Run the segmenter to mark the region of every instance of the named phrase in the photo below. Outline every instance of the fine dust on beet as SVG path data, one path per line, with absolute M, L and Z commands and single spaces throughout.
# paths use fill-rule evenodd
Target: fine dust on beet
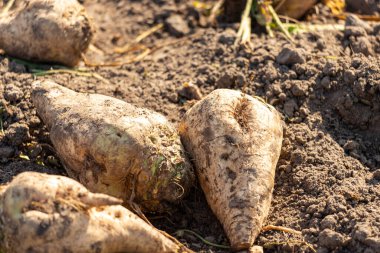
M 273 231 L 260 233 L 256 243 L 263 246 L 266 252 L 312 252 L 308 244 L 317 249 L 319 253 L 340 252 L 377 253 L 380 248 L 380 82 L 380 60 L 377 56 L 380 52 L 380 26 L 375 24 L 367 27 L 351 18 L 343 31 L 328 31 L 296 34 L 294 46 L 288 43 L 281 35 L 271 38 L 259 31 L 253 35 L 254 49 L 234 48 L 234 42 L 238 25 L 222 23 L 218 28 L 201 28 L 199 14 L 189 1 L 180 0 L 152 1 L 85 1 L 84 6 L 93 19 L 97 29 L 94 46 L 100 50 L 87 52 L 88 57 L 94 61 L 102 61 L 118 46 L 122 46 L 157 23 L 165 23 L 165 29 L 143 40 L 144 45 L 158 45 L 184 35 L 186 39 L 156 51 L 141 62 L 114 68 L 107 67 L 94 69 L 110 83 L 94 78 L 64 74 L 49 76 L 53 81 L 77 91 L 109 95 L 163 113 L 174 123 L 178 123 L 181 117 L 194 101 L 188 101 L 181 91 L 184 84 L 191 82 L 199 87 L 202 94 L 206 95 L 216 88 L 244 89 L 246 93 L 260 97 L 280 110 L 286 124 L 282 151 L 277 167 L 273 200 L 269 216 L 265 224 L 285 226 L 302 231 L 302 237 Z M 0 183 L 6 183 L 15 175 L 23 171 L 40 171 L 56 174 L 66 174 L 50 143 L 48 132 L 36 114 L 30 99 L 30 86 L 34 79 L 28 72 L 28 68 L 0 56 L 0 111 L 4 133 L 0 135 Z M 222 228 L 208 208 L 200 188 L 196 186 L 191 195 L 169 214 L 148 216 L 156 226 L 172 234 L 183 228 L 189 229 L 218 244 L 227 244 Z M 211 252 L 229 252 L 204 244 L 192 235 L 184 233 L 180 240 L 196 251 Z M 310 17 L 315 23 L 335 22 L 320 5 L 320 14 L 311 13 Z M 178 30 L 186 32 L 178 35 Z

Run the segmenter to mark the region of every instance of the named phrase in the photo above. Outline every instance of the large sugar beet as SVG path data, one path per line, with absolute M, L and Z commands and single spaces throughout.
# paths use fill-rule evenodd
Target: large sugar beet
M 180 134 L 185 147 L 192 157 L 195 164 L 198 177 L 207 200 L 211 208 L 222 224 L 234 250 L 247 249 L 251 247 L 261 228 L 264 220 L 268 215 L 274 183 L 275 169 L 280 154 L 283 132 L 281 118 L 275 109 L 259 100 L 237 91 L 222 89 L 214 91 L 193 106 L 185 115 L 180 126 Z
M 93 29 L 90 21 L 83 7 L 75 0 L 29 0 L 20 5 L 16 8 L 0 16 L 0 49 L 2 49 L 9 55 L 20 58 L 40 62 L 54 62 L 72 66 L 77 64 L 88 47 L 93 36 Z
M 32 99 L 39 115 L 46 124 L 50 132 L 50 138 L 69 175 L 79 181 L 92 191 L 104 193 L 123 199 L 127 203 L 131 201 L 138 203 L 145 211 L 164 211 L 166 202 L 175 202 L 181 199 L 186 194 L 193 183 L 194 176 L 191 166 L 186 158 L 177 131 L 163 115 L 146 109 L 138 108 L 126 102 L 107 96 L 95 94 L 84 94 L 75 92 L 49 81 L 35 83 L 32 95 Z
M 102 194 L 91 193 L 79 183 L 69 178 L 59 176 L 42 174 L 34 172 L 24 172 L 14 178 L 12 182 L 0 189 L 0 248 L 2 252 L 13 253 L 22 253 L 26 252 L 43 253 L 47 252 L 104 253 L 131 252 L 140 253 L 163 252 L 173 253 L 178 252 L 189 252 L 186 248 L 168 238 L 124 207 L 120 206 L 121 200 Z

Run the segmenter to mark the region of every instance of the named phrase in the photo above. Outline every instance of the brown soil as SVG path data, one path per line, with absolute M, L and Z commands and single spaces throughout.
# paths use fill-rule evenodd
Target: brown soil
M 302 237 L 275 231 L 262 232 L 256 242 L 264 247 L 266 252 L 312 252 L 311 246 L 320 253 L 333 252 L 380 253 L 380 58 L 380 26 L 363 24 L 352 18 L 347 21 L 345 31 L 328 31 L 298 34 L 292 44 L 278 33 L 274 39 L 259 33 L 252 36 L 254 50 L 234 46 L 237 24 L 220 23 L 218 28 L 201 28 L 199 13 L 191 6 L 191 1 L 178 0 L 106 1 L 83 1 L 98 28 L 94 44 L 99 50 L 92 50 L 86 55 L 95 62 L 108 59 L 100 54 L 110 55 L 115 46 L 121 46 L 156 24 L 164 22 L 165 28 L 144 40 L 145 45 L 156 46 L 178 40 L 156 50 L 142 61 L 118 67 L 97 67 L 92 70 L 108 80 L 68 74 L 57 74 L 47 77 L 32 77 L 27 67 L 5 57 L 0 57 L 0 113 L 4 133 L 0 133 L 0 183 L 5 183 L 22 171 L 30 170 L 58 174 L 66 174 L 49 140 L 49 135 L 40 119 L 36 115 L 30 99 L 30 86 L 34 79 L 50 78 L 62 85 L 78 91 L 109 95 L 162 113 L 175 123 L 200 94 L 204 95 L 217 88 L 242 89 L 249 94 L 259 96 L 274 106 L 282 113 L 286 128 L 281 157 L 277 167 L 276 183 L 271 211 L 265 224 L 280 225 L 302 231 Z M 229 252 L 205 244 L 193 235 L 179 230 L 189 229 L 218 244 L 229 244 L 220 225 L 209 209 L 199 187 L 195 186 L 192 193 L 170 213 L 148 215 L 152 222 L 160 228 L 177 237 L 195 251 L 212 252 Z M 197 86 L 184 88 L 184 84 L 191 82 Z M 325 22 L 324 17 L 317 22 Z

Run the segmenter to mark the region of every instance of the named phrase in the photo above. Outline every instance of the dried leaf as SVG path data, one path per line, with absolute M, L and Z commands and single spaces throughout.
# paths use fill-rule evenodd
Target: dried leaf
M 334 15 L 337 15 L 342 14 L 345 8 L 345 0 L 323 0 L 323 3 L 330 8 L 330 9 Z

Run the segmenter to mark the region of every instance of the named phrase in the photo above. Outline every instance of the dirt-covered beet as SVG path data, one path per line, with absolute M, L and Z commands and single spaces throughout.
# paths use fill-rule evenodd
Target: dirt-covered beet
M 189 193 L 194 181 L 194 177 L 192 167 L 186 156 L 176 129 L 163 115 L 144 108 L 140 108 L 115 98 L 97 94 L 78 93 L 50 81 L 40 82 L 33 83 L 31 97 L 37 112 L 49 129 L 50 138 L 59 157 L 69 176 L 77 180 L 90 190 L 94 192 L 104 193 L 124 200 L 124 204 L 128 205 L 134 202 L 144 210 L 152 212 L 166 211 L 168 203 L 178 202 Z
M 168 253 L 189 252 L 186 248 L 163 234 L 127 209 L 121 206 L 122 200 L 103 194 L 89 192 L 85 187 L 76 181 L 67 177 L 31 172 L 24 172 L 15 177 L 9 184 L 0 188 L 0 223 L 1 231 L 0 250 L 10 253 L 37 252 L 76 252 L 80 253 L 95 252 L 125 252 L 148 253 L 155 251 Z
M 312 252 L 310 246 L 319 252 L 360 253 L 370 253 L 379 252 L 380 244 L 380 137 L 378 120 L 380 116 L 379 102 L 380 62 L 378 55 L 380 51 L 380 27 L 375 23 L 368 26 L 350 19 L 344 31 L 326 31 L 297 34 L 292 45 L 278 33 L 274 39 L 262 34 L 252 34 L 253 49 L 249 50 L 242 47 L 233 47 L 238 24 L 220 24 L 218 28 L 199 28 L 199 14 L 189 1 L 126 1 L 83 1 L 87 11 L 93 17 L 97 32 L 93 41 L 98 51 L 91 50 L 86 56 L 95 61 L 100 61 L 113 51 L 114 47 L 124 45 L 155 24 L 173 22 L 169 17 L 174 16 L 188 33 L 178 39 L 176 33 L 167 28 L 144 39 L 143 44 L 150 46 L 172 43 L 155 51 L 143 61 L 118 67 L 93 68 L 93 71 L 105 78 L 109 83 L 94 77 L 85 77 L 80 75 L 58 74 L 49 77 L 60 84 L 77 91 L 102 94 L 116 97 L 138 106 L 145 107 L 162 113 L 174 123 L 179 123 L 182 114 L 195 102 L 190 98 L 199 98 L 218 88 L 240 89 L 251 95 L 259 96 L 272 105 L 280 112 L 286 124 L 281 155 L 277 166 L 272 206 L 265 224 L 285 226 L 302 232 L 302 236 L 273 231 L 262 232 L 255 242 L 267 252 Z M 1 117 L 4 134 L 0 129 L 0 182 L 4 183 L 23 170 L 42 171 L 65 174 L 64 170 L 51 145 L 47 131 L 36 114 L 30 99 L 31 84 L 35 78 L 27 72 L 28 68 L 4 57 L 0 57 L 0 85 Z M 155 225 L 174 235 L 197 251 L 225 252 L 229 251 L 204 244 L 192 234 L 178 232 L 184 228 L 192 230 L 212 242 L 223 245 L 228 243 L 221 226 L 208 207 L 200 188 L 196 187 L 190 195 L 169 214 L 147 216 Z M 191 83 L 200 89 L 197 95 L 186 92 L 185 83 Z M 319 16 L 317 22 L 327 19 L 323 16 Z M 328 19 L 328 22 L 343 22 Z
M 273 191 L 276 166 L 280 155 L 283 136 L 282 122 L 279 114 L 274 108 L 263 101 L 238 91 L 227 89 L 217 89 L 208 95 L 186 112 L 180 124 L 179 129 L 183 144 L 194 162 L 200 185 L 211 208 L 223 226 L 232 248 L 237 251 L 250 249 L 259 233 L 264 221 L 268 215 Z
M 91 41 L 94 31 L 90 19 L 82 6 L 75 0 L 60 1 L 54 0 L 30 0 L 22 4 L 18 4 L 16 8 L 0 14 L 0 48 L 10 55 L 24 59 L 40 62 L 58 63 L 70 66 L 75 66 L 81 59 L 83 54 L 87 49 Z

